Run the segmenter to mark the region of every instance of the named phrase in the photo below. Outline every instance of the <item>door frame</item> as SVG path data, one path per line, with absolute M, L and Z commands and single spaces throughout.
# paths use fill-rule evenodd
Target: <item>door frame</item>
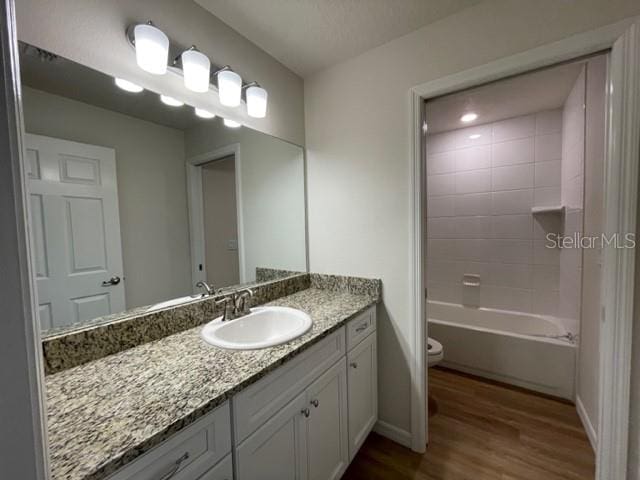
M 409 94 L 411 217 L 410 251 L 412 307 L 414 322 L 414 356 L 412 364 L 412 449 L 419 452 L 425 451 L 428 429 L 426 408 L 427 391 L 426 340 L 427 336 L 427 310 L 425 294 L 424 239 L 426 204 L 424 200 L 426 194 L 424 164 L 423 129 L 424 100 L 606 50 L 611 50 L 610 68 L 608 80 L 607 135 L 605 166 L 605 232 L 636 232 L 640 127 L 640 94 L 635 87 L 640 83 L 640 17 L 635 17 L 588 32 L 577 35 L 411 88 Z M 635 249 L 606 249 L 603 259 L 602 292 L 603 309 L 600 337 L 600 398 L 596 480 L 625 480 L 627 473 L 630 409 L 630 393 L 635 260 Z
M 244 234 L 242 204 L 241 159 L 241 148 L 240 143 L 233 143 L 202 154 L 188 158 L 186 162 L 187 176 L 187 192 L 190 230 L 192 286 L 195 290 L 195 284 L 201 281 L 206 281 L 205 243 L 204 224 L 204 211 L 202 185 L 202 165 L 234 155 L 236 199 L 238 240 L 239 278 L 240 283 L 246 283 L 245 267 Z

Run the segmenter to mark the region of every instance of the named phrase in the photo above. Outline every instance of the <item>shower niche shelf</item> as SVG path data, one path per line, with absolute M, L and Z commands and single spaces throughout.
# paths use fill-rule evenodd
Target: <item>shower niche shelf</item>
M 532 207 L 530 212 L 534 215 L 542 215 L 549 214 L 560 215 L 564 215 L 565 207 L 561 205 L 555 205 L 553 206 L 548 206 Z

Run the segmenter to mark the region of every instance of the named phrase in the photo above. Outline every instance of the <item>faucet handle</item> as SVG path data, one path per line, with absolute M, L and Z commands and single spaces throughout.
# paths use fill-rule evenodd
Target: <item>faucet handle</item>
M 226 321 L 229 320 L 229 304 L 234 300 L 230 297 L 226 296 L 221 299 L 214 302 L 215 307 L 222 306 L 223 310 L 223 316 L 222 321 Z
M 251 298 L 254 294 L 253 290 L 249 288 L 244 289 L 237 292 L 236 301 L 236 307 L 240 314 L 244 315 L 250 313 L 250 308 L 247 307 L 247 297 Z

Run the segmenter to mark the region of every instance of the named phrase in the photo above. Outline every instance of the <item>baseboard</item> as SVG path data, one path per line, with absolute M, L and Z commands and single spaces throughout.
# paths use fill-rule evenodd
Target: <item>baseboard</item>
M 576 406 L 577 412 L 582 423 L 594 452 L 598 451 L 597 450 L 597 437 L 596 432 L 583 404 L 579 396 L 576 396 Z
M 392 425 L 386 422 L 379 420 L 374 426 L 373 430 L 377 433 L 408 448 L 411 448 L 411 433 L 399 428 Z

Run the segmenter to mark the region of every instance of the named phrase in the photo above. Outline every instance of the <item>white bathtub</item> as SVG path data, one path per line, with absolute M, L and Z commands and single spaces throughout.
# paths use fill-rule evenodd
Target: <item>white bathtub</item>
M 558 320 L 553 317 L 482 308 L 472 308 L 441 302 L 429 301 L 427 306 L 428 322 L 428 335 L 441 343 L 444 348 L 443 366 L 574 401 L 576 348 L 573 342 L 560 338 L 567 333 Z

